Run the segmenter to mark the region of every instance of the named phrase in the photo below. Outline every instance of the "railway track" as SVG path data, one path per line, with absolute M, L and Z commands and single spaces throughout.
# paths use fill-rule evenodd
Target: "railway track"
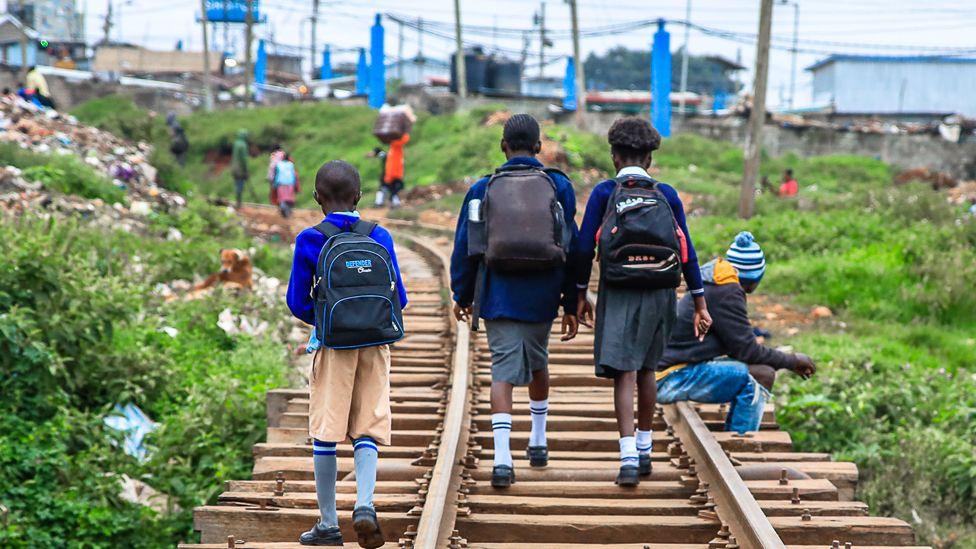
M 789 434 L 777 428 L 771 406 L 766 409 L 761 430 L 742 437 L 721 431 L 726 407 L 683 403 L 661 407 L 654 418 L 653 475 L 631 490 L 612 484 L 619 464 L 611 384 L 592 375 L 592 332 L 584 329 L 574 341 L 561 342 L 555 332 L 550 341 L 551 392 L 548 425 L 549 466 L 531 469 L 524 455 L 530 421 L 526 389 L 516 389 L 512 437 L 517 483 L 502 491 L 490 487 L 492 448 L 489 402 L 490 364 L 486 338 L 450 318 L 446 252 L 427 238 L 410 236 L 400 259 L 411 303 L 404 316 L 406 336 L 392 352 L 393 446 L 381 448 L 375 502 L 388 547 L 516 549 L 539 547 L 603 549 L 642 547 L 668 549 L 762 547 L 908 547 L 916 543 L 911 526 L 898 519 L 868 516 L 867 505 L 853 500 L 859 474 L 854 463 L 833 462 L 828 454 L 794 452 Z M 268 442 L 256 444 L 252 480 L 228 481 L 216 504 L 195 509 L 194 521 L 203 543 L 181 548 L 298 548 L 297 537 L 317 520 L 310 441 L 307 435 L 307 389 L 281 389 L 268 393 Z M 338 505 L 344 538 L 355 540 L 349 519 L 355 499 L 351 446 L 339 445 Z M 422 232 L 448 234 L 432 226 Z

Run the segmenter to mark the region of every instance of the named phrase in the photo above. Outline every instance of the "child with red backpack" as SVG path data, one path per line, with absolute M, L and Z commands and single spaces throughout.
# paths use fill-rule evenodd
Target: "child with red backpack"
M 581 227 L 577 255 L 578 319 L 585 324 L 593 319 L 593 310 L 586 294 L 596 250 L 599 244 L 600 278 L 595 324 L 594 353 L 596 376 L 614 379 L 615 409 L 618 423 L 621 465 L 616 483 L 621 486 L 637 486 L 641 475 L 650 475 L 651 432 L 656 393 L 655 369 L 668 342 L 676 314 L 676 288 L 683 277 L 695 302 L 694 327 L 696 336 L 703 337 L 712 323 L 704 299 L 701 273 L 686 221 L 682 202 L 675 189 L 650 177 L 646 171 L 651 166 L 652 152 L 660 146 L 661 136 L 646 119 L 626 116 L 615 121 L 607 135 L 617 176 L 598 184 L 590 195 Z M 634 426 L 634 386 L 639 390 L 636 438 Z

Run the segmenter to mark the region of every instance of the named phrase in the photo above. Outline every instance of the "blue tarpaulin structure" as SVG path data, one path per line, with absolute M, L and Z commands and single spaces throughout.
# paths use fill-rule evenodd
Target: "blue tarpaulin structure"
M 360 48 L 357 66 L 356 89 L 356 95 L 365 95 L 368 89 L 369 71 L 366 58 L 365 48 Z
M 261 39 L 258 43 L 257 55 L 254 67 L 254 76 L 255 92 L 254 96 L 256 101 L 261 101 L 263 93 L 262 87 L 266 83 L 267 61 L 267 56 L 265 40 Z
M 326 45 L 323 51 L 322 59 L 322 63 L 320 69 L 320 73 L 319 77 L 323 80 L 331 79 L 333 76 L 331 64 L 331 53 L 330 46 Z
M 385 77 L 384 30 L 381 21 L 381 15 L 376 13 L 374 25 L 371 28 L 370 63 L 369 74 L 368 104 L 371 108 L 378 109 L 385 103 Z
M 658 30 L 654 33 L 652 52 L 652 77 L 651 85 L 652 99 L 651 120 L 653 125 L 663 137 L 669 137 L 671 133 L 671 104 L 670 99 L 672 75 L 672 63 L 670 47 L 670 35 L 665 29 L 665 23 L 664 19 L 658 19 Z
M 576 73 L 574 60 L 571 56 L 567 61 L 564 79 L 563 81 L 564 95 L 562 106 L 564 110 L 571 111 L 575 111 L 577 108 L 576 85 Z

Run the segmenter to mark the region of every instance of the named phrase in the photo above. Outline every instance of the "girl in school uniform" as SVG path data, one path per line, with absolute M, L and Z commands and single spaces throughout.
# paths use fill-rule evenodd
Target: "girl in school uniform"
M 654 289 L 608 284 L 601 273 L 596 311 L 594 351 L 596 376 L 614 379 L 615 409 L 618 423 L 621 465 L 616 484 L 623 486 L 637 486 L 641 476 L 651 473 L 652 422 L 656 397 L 655 370 L 669 339 L 676 315 L 676 290 L 671 287 Z M 661 136 L 646 119 L 635 117 L 617 119 L 607 134 L 617 176 L 596 186 L 589 197 L 578 240 L 579 265 L 577 270 L 578 316 L 581 323 L 593 322 L 593 310 L 586 294 L 600 229 L 608 214 L 608 205 L 621 180 L 658 189 L 670 208 L 681 249 L 680 269 L 695 304 L 694 321 L 696 336 L 703 337 L 712 323 L 706 307 L 700 269 L 685 217 L 683 205 L 674 187 L 653 180 L 648 174 L 653 151 L 660 147 Z M 638 391 L 637 431 L 635 437 L 634 396 L 635 385 Z M 633 204 L 609 204 L 619 212 Z

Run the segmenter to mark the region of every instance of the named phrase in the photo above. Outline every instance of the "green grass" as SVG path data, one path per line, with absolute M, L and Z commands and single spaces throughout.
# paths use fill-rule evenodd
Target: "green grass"
M 0 395 L 0 500 L 11 512 L 0 525 L 0 547 L 169 547 L 198 538 L 192 531 L 192 508 L 215 501 L 223 480 L 247 477 L 254 462 L 250 447 L 265 436 L 263 396 L 268 389 L 288 385 L 294 375 L 280 342 L 289 315 L 282 301 L 269 304 L 253 293 L 218 292 L 199 300 L 166 302 L 154 292 L 157 284 L 178 278 L 191 279 L 217 269 L 220 247 L 249 247 L 254 243 L 224 210 L 192 200 L 189 208 L 174 216 L 154 216 L 147 235 L 97 228 L 83 222 L 46 220 L 33 217 L 0 219 Z M 103 418 L 117 402 L 138 404 L 160 427 L 145 440 L 151 456 L 143 464 L 119 450 L 119 435 L 103 426 Z M 126 502 L 119 495 L 121 474 L 144 481 L 169 498 L 173 507 L 163 513 Z M 223 308 L 271 323 L 271 333 L 260 337 L 228 336 L 215 323 Z M 273 274 L 287 277 L 290 250 L 258 246 L 255 264 Z M 164 238 L 169 227 L 177 227 L 185 236 L 179 243 Z M 175 337 L 162 329 L 176 328 Z

